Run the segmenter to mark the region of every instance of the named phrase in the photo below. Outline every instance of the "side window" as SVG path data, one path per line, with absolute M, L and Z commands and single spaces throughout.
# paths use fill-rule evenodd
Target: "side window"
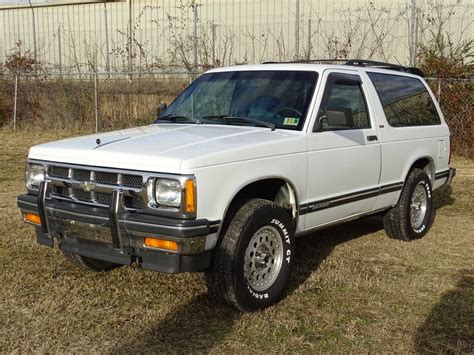
M 319 113 L 319 119 L 322 123 L 323 130 L 337 130 L 370 128 L 370 121 L 364 96 L 359 77 L 354 75 L 350 75 L 330 74 L 327 82 L 322 104 Z
M 395 127 L 438 125 L 441 123 L 440 118 L 433 101 L 430 95 L 421 81 L 416 78 L 387 74 L 371 73 L 367 73 L 373 83 L 382 104 L 389 125 Z

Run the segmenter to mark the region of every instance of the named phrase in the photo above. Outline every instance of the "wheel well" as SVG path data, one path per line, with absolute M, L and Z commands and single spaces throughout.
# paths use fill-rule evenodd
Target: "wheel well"
M 415 161 L 412 165 L 408 173 L 409 174 L 413 169 L 417 168 L 425 171 L 432 182 L 434 179 L 434 165 L 433 161 L 429 158 L 428 157 L 424 157 Z
M 242 188 L 234 197 L 226 210 L 221 229 L 221 233 L 225 231 L 230 222 L 239 209 L 247 202 L 252 199 L 257 198 L 265 199 L 274 202 L 279 206 L 285 209 L 289 214 L 291 219 L 296 223 L 297 209 L 298 205 L 296 192 L 293 186 L 288 182 L 280 178 L 269 178 L 267 179 L 259 180 L 251 183 Z

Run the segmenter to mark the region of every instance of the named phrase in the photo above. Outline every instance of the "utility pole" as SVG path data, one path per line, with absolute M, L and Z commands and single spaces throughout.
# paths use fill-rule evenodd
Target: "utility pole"
M 33 6 L 31 2 L 31 0 L 29 0 L 29 4 L 32 12 L 32 21 L 33 37 L 34 55 L 34 62 L 35 60 L 34 69 L 36 75 L 37 73 L 37 51 L 36 34 L 35 15 L 34 7 Z
M 108 26 L 108 20 L 107 11 L 106 0 L 104 0 L 104 16 L 105 32 L 106 52 L 106 72 L 109 73 L 110 71 L 109 45 Z
M 311 29 L 312 31 L 311 24 L 311 18 L 309 18 L 308 21 L 308 46 L 306 59 L 309 60 L 311 59 L 312 44 L 311 40 Z
M 410 65 L 413 67 L 417 66 L 416 65 L 417 43 L 417 17 L 416 0 L 411 0 L 411 7 L 410 28 Z
M 61 34 L 61 28 L 62 27 L 58 26 L 58 56 L 59 70 L 60 76 L 62 79 L 62 51 Z
M 212 61 L 213 67 L 216 63 L 215 52 L 216 32 L 217 24 L 213 23 L 211 25 L 212 44 Z
M 197 33 L 198 13 L 198 6 L 199 6 L 195 1 L 192 6 L 193 6 L 193 29 L 194 49 L 194 69 L 196 73 L 198 70 L 198 38 Z
M 132 79 L 133 63 L 132 64 L 133 58 L 133 34 L 132 13 L 132 0 L 129 0 L 129 34 L 128 32 L 129 38 L 128 37 L 129 47 L 128 45 L 129 53 L 129 69 L 128 67 L 129 75 L 130 79 Z
M 13 129 L 16 130 L 17 112 L 17 107 L 18 89 L 18 73 L 16 73 L 15 76 L 14 99 L 13 118 Z
M 295 29 L 295 59 L 299 59 L 299 52 L 300 32 L 299 34 L 300 28 L 300 1 L 298 0 L 296 0 L 296 10 Z
M 99 131 L 99 127 L 98 118 L 99 120 L 98 113 L 98 78 L 97 71 L 95 71 L 94 74 L 94 98 L 95 118 L 95 131 L 96 133 Z

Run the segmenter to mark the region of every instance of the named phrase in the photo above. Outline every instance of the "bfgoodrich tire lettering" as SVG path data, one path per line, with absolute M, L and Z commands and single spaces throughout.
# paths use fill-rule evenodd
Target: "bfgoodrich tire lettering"
M 384 223 L 386 234 L 391 238 L 409 241 L 421 238 L 428 232 L 432 225 L 434 220 L 435 214 L 433 207 L 433 193 L 430 179 L 426 173 L 420 169 L 413 169 L 410 173 L 406 180 L 399 200 L 396 206 L 389 210 L 384 217 Z
M 287 287 L 294 257 L 293 240 L 293 225 L 287 212 L 270 201 L 261 199 L 253 199 L 241 207 L 234 217 L 225 233 L 216 247 L 211 268 L 206 273 L 206 280 L 209 291 L 213 296 L 223 303 L 244 312 L 265 308 L 279 301 L 282 297 Z M 260 254 L 260 265 L 258 270 L 248 264 L 256 261 L 255 256 L 256 249 Z M 270 270 L 266 275 L 268 282 L 259 283 L 256 279 L 258 273 L 263 281 L 266 270 Z M 272 272 L 271 265 L 276 265 L 281 262 L 274 277 L 269 276 Z M 255 271 L 255 278 L 252 279 L 251 271 Z M 261 246 L 255 241 L 262 239 Z M 252 247 L 248 246 L 252 240 Z M 274 260 L 274 264 L 270 263 Z

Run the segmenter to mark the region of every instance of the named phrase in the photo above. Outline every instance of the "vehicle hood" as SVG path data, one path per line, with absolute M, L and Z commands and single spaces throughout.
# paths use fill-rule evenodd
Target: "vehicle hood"
M 30 149 L 29 158 L 34 159 L 93 166 L 113 167 L 126 169 L 178 173 L 200 167 L 266 157 L 275 155 L 296 153 L 303 150 L 305 145 L 301 143 L 301 132 L 285 130 L 278 130 L 272 131 L 268 128 L 219 125 L 155 124 L 147 126 L 62 140 L 35 146 Z M 290 140 L 301 144 L 290 143 Z

